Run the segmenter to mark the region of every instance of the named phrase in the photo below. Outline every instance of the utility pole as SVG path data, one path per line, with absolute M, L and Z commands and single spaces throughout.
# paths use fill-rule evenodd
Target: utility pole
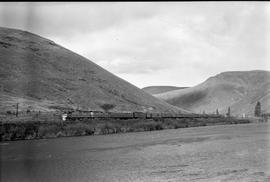
M 18 117 L 18 113 L 19 103 L 17 103 L 16 106 L 16 117 Z

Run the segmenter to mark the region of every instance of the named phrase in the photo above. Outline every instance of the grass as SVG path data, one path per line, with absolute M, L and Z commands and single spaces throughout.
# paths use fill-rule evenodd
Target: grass
M 152 131 L 157 130 L 170 129 L 174 129 L 190 127 L 206 126 L 210 125 L 227 124 L 235 124 L 248 123 L 252 122 L 246 119 L 226 118 L 192 118 L 166 119 L 162 118 L 156 119 L 129 119 L 125 120 L 117 119 L 108 119 L 104 120 L 98 119 L 91 119 L 82 121 L 78 120 L 74 121 L 63 121 L 57 116 L 53 117 L 51 116 L 41 118 L 37 117 L 28 118 L 28 122 L 25 117 L 23 120 L 19 121 L 19 117 L 11 123 L 9 117 L 9 122 L 3 122 L 2 118 L 0 134 L 2 141 L 6 141 L 32 139 L 53 138 L 69 136 L 103 135 L 108 134 L 131 132 Z

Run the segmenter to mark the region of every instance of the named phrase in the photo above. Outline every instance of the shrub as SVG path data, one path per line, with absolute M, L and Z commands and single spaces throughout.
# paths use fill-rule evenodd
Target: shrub
M 107 112 L 115 107 L 115 105 L 111 104 L 103 104 L 99 106 L 105 111 L 106 112 Z
M 148 131 L 159 130 L 164 129 L 164 127 L 161 122 L 155 122 L 154 120 L 146 121 L 148 120 L 144 120 L 137 122 L 132 125 L 131 128 L 132 131 Z
M 92 126 L 87 124 L 81 123 L 74 123 L 76 124 L 71 124 L 64 126 L 63 130 L 64 130 L 67 136 L 75 136 L 86 135 L 90 135 L 94 134 L 95 130 L 96 129 Z
M 6 111 L 7 114 L 10 115 L 13 113 L 10 111 Z
M 115 124 L 108 122 L 104 123 L 100 125 L 99 124 L 100 130 L 100 134 L 104 134 L 119 133 L 121 130 L 121 128 L 119 124 L 113 123 Z
M 43 125 L 39 127 L 37 136 L 41 138 L 49 138 L 56 137 L 57 132 L 61 131 L 60 130 L 60 128 L 56 125 Z

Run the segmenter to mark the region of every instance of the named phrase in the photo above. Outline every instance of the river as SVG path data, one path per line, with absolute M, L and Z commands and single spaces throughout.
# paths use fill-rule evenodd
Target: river
M 111 182 L 121 181 L 126 182 L 132 181 L 161 182 L 197 181 L 201 182 L 232 181 L 254 182 L 255 181 L 270 181 L 270 131 L 269 123 L 255 123 L 251 124 L 227 125 L 210 126 L 191 128 L 183 128 L 175 130 L 167 130 L 95 136 L 73 137 L 67 137 L 63 138 L 6 142 L 1 142 L 1 182 L 13 181 L 24 182 L 65 182 L 88 182 L 92 181 Z

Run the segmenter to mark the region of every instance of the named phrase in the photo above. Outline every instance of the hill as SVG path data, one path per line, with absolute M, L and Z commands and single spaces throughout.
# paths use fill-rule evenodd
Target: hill
M 5 112 L 9 110 L 15 111 L 14 104 L 19 103 L 19 109 L 23 111 L 28 109 L 39 111 L 52 111 L 70 108 L 86 110 L 102 110 L 101 106 L 104 104 L 112 104 L 115 106 L 112 111 L 119 111 L 123 112 L 134 111 L 173 112 L 185 112 L 185 111 L 170 105 L 148 94 L 131 84 L 107 71 L 101 67 L 87 59 L 59 45 L 52 41 L 34 34 L 24 31 L 2 27 L 0 31 L 0 106 L 1 112 Z
M 145 87 L 141 89 L 148 93 L 152 95 L 157 94 L 158 94 L 170 91 L 182 89 L 187 88 L 189 87 L 184 87 L 168 86 L 147 86 L 149 87 Z
M 255 106 L 258 100 L 262 105 L 262 112 L 270 112 L 270 71 L 253 70 L 255 71 L 236 71 L 224 72 L 217 75 L 208 79 L 204 82 L 194 87 L 189 88 L 181 90 L 176 90 L 160 94 L 154 95 L 157 97 L 164 100 L 173 105 L 178 106 L 191 111 L 195 112 L 200 113 L 204 111 L 207 113 L 213 113 L 217 108 L 220 113 L 226 113 L 229 106 L 231 107 L 231 111 L 233 115 L 241 115 L 244 113 L 249 115 L 253 115 Z

